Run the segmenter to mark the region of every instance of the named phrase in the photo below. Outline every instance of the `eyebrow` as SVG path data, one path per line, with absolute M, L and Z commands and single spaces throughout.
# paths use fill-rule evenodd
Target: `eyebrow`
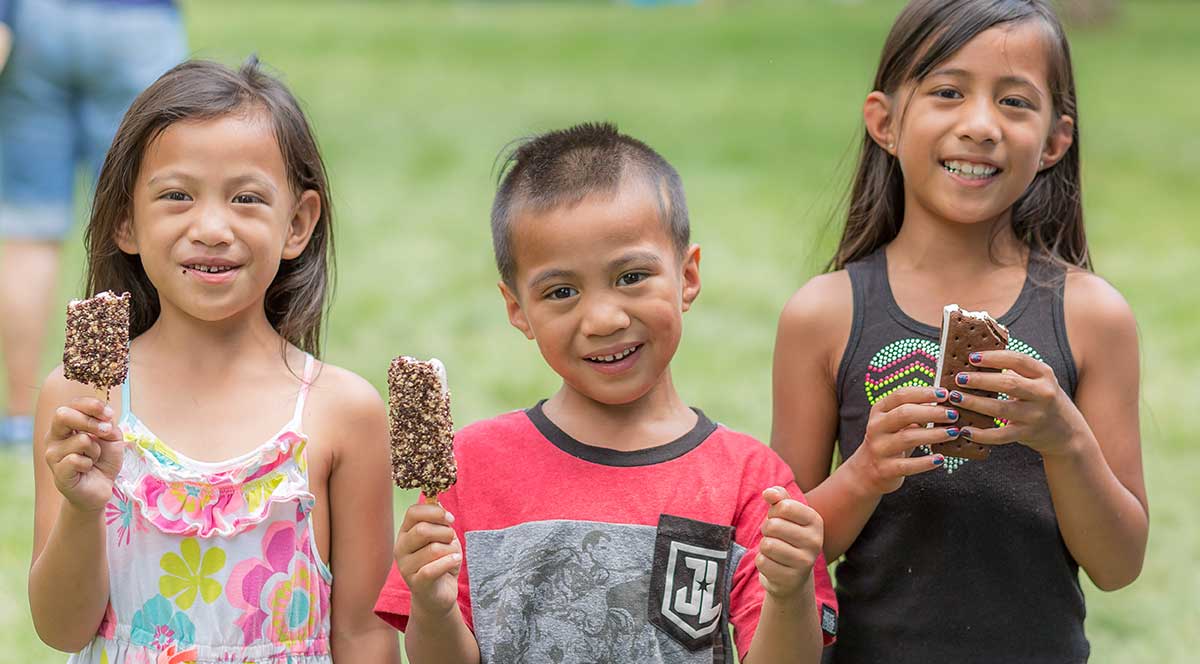
M 635 250 L 626 253 L 610 262 L 609 265 L 610 269 L 618 268 L 630 263 L 641 262 L 646 262 L 657 266 L 662 264 L 662 260 L 656 253 L 648 251 L 639 251 Z
M 1019 85 L 1026 86 L 1031 88 L 1040 95 L 1041 89 L 1026 77 L 1015 75 L 1000 76 L 999 83 L 1009 85 Z M 957 68 L 942 68 L 932 72 L 926 77 L 943 76 L 947 76 L 965 78 L 971 78 L 974 76 L 969 71 Z
M 277 193 L 278 189 L 269 179 L 255 174 L 243 174 L 229 180 L 229 183 L 235 186 L 241 186 L 251 183 L 265 187 L 273 194 Z M 187 182 L 191 182 L 196 180 L 196 178 L 186 173 L 178 171 L 169 171 L 152 176 L 147 181 L 147 186 L 151 186 L 159 182 L 174 179 L 178 179 Z
M 569 279 L 577 276 L 574 271 L 557 268 L 551 268 L 538 273 L 535 277 L 529 281 L 529 288 L 533 291 L 544 283 L 553 280 L 562 278 Z

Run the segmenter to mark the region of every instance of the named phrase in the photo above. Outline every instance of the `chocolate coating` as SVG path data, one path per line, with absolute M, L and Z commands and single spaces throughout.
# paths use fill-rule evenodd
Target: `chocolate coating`
M 453 425 L 451 417 L 449 395 L 436 364 L 399 356 L 393 360 L 388 370 L 389 400 L 389 414 L 393 479 L 396 485 L 403 488 L 420 488 L 428 498 L 449 489 L 457 480 L 457 471 L 453 454 Z
M 125 293 L 119 296 L 107 291 L 90 298 L 70 302 L 67 307 L 66 330 L 63 359 L 64 374 L 66 378 L 104 390 L 123 384 L 128 372 L 129 355 L 130 293 Z

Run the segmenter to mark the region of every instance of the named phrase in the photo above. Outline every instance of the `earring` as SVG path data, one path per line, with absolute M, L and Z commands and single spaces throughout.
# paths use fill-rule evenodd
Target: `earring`
M 1045 164 L 1045 163 L 1044 159 L 1040 159 L 1039 162 L 1039 169 L 1044 168 Z
M 888 143 L 887 147 L 887 151 L 888 149 L 890 151 L 894 149 L 895 145 L 894 143 Z

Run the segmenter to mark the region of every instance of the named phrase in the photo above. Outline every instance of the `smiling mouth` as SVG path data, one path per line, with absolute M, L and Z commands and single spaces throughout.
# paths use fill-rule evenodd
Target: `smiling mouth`
M 941 162 L 943 169 L 952 174 L 967 180 L 983 180 L 993 177 L 1002 170 L 991 165 L 970 162 L 958 160 L 948 160 Z
M 211 273 L 213 274 L 227 272 L 236 268 L 236 266 L 218 266 L 193 264 L 194 265 L 183 265 L 187 269 L 207 273 Z
M 625 349 L 615 354 L 599 356 L 586 356 L 584 359 L 590 362 L 605 364 L 617 362 L 629 356 L 641 348 L 642 344 L 636 344 Z

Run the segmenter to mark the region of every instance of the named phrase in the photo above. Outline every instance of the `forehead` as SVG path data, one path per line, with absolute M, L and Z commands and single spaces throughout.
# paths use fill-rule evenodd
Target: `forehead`
M 982 32 L 974 37 L 948 58 L 933 68 L 933 73 L 949 69 L 962 70 L 975 78 L 985 79 L 1008 77 L 1018 77 L 1026 79 L 1044 91 L 1049 92 L 1050 54 L 1050 30 L 1041 20 L 1026 20 L 1015 23 L 998 25 Z
M 262 174 L 283 180 L 285 176 L 285 165 L 270 116 L 263 109 L 248 109 L 211 118 L 183 120 L 170 124 L 146 147 L 142 164 L 142 179 L 152 176 L 156 170 L 165 169 L 180 170 L 189 175 L 198 176 L 214 173 L 227 173 L 234 175 L 243 170 L 258 170 Z
M 576 204 L 559 206 L 540 212 L 518 210 L 511 221 L 510 238 L 518 279 L 546 269 L 581 271 L 604 265 L 614 257 L 634 249 L 656 253 L 665 262 L 675 248 L 662 216 L 659 200 L 648 187 L 621 185 L 615 193 L 589 195 Z

